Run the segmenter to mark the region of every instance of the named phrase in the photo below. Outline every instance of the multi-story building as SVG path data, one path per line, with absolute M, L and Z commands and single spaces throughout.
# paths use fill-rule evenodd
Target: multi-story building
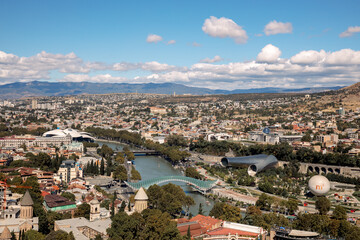
M 76 178 L 82 178 L 83 176 L 83 171 L 81 167 L 80 168 L 80 163 L 76 162 L 73 160 L 65 160 L 67 161 L 63 161 L 58 171 L 57 176 L 53 177 L 55 178 L 55 180 L 63 181 L 67 183 Z
M 20 137 L 10 137 L 0 138 L 0 147 L 3 148 L 19 148 L 23 146 L 24 144 L 27 148 L 36 146 L 39 147 L 48 147 L 50 146 L 59 147 L 63 145 L 69 144 L 73 141 L 72 140 L 71 136 L 59 137 L 41 137 L 27 136 L 24 136 Z

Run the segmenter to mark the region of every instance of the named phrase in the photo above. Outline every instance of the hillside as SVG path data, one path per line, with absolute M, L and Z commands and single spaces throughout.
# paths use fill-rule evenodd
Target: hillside
M 230 91 L 228 90 L 216 90 L 205 88 L 191 87 L 180 84 L 170 83 L 148 83 L 140 84 L 118 83 L 104 83 L 82 82 L 56 82 L 34 81 L 32 82 L 18 82 L 4 85 L 0 85 L 0 99 L 12 99 L 25 97 L 77 95 L 82 94 L 97 94 L 120 93 L 136 93 L 171 94 L 175 92 L 178 95 L 188 94 L 195 95 L 231 94 L 254 93 L 309 93 L 320 92 L 330 90 L 335 90 L 341 88 L 340 86 L 324 88 L 305 88 L 297 89 L 275 88 L 234 89 Z
M 321 101 L 325 104 L 333 103 L 337 105 L 345 107 L 345 109 L 349 109 L 356 110 L 356 108 L 360 108 L 360 82 L 354 84 L 344 88 L 334 91 L 333 91 L 327 95 L 324 95 L 321 99 Z

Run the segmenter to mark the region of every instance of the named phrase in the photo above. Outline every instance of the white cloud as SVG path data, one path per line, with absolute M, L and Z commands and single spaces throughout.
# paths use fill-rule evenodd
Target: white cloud
M 281 22 L 278 22 L 275 20 L 270 22 L 265 26 L 264 31 L 264 32 L 267 36 L 272 35 L 284 33 L 292 33 L 293 28 L 291 23 L 289 22 L 285 23 Z
M 147 37 L 146 41 L 149 43 L 156 43 L 163 40 L 164 39 L 160 36 L 155 34 L 149 34 Z
M 340 34 L 339 37 L 343 38 L 346 37 L 350 37 L 354 35 L 355 33 L 359 33 L 360 31 L 360 26 L 351 26 L 349 27 L 348 28 L 348 29 Z
M 280 49 L 268 43 L 261 51 L 255 60 L 242 62 L 231 62 L 224 65 L 215 62 L 221 58 L 217 55 L 212 59 L 208 58 L 199 63 L 195 63 L 189 68 L 151 61 L 143 63 L 118 62 L 112 65 L 99 62 L 85 62 L 73 53 L 65 54 L 55 54 L 43 52 L 30 57 L 22 57 L 0 51 L 0 84 L 15 82 L 25 82 L 35 80 L 50 80 L 52 72 L 62 72 L 69 73 L 57 81 L 96 82 L 125 82 L 130 83 L 169 82 L 182 83 L 193 86 L 227 89 L 263 87 L 291 87 L 296 88 L 314 86 L 314 82 L 320 86 L 348 85 L 360 80 L 360 51 L 355 51 L 351 49 L 342 49 L 338 51 L 330 52 L 310 50 L 302 51 L 287 59 L 281 57 Z M 119 76 L 125 71 L 135 71 L 140 70 L 137 77 L 129 77 Z M 102 71 L 96 75 L 95 71 Z
M 360 64 L 360 51 L 355 51 L 351 49 L 342 49 L 342 50 L 330 53 L 327 57 L 325 61 L 327 64 L 336 65 L 347 65 Z
M 154 61 L 150 62 L 147 62 L 143 64 L 142 64 L 141 68 L 144 70 L 150 71 L 153 72 L 162 72 L 174 70 L 176 69 L 176 66 L 168 65 L 169 64 L 164 64 Z
M 294 56 L 290 59 L 292 63 L 297 64 L 313 64 L 318 63 L 324 61 L 325 58 L 327 54 L 326 53 L 324 50 L 321 50 L 320 52 L 312 50 L 307 50 L 309 51 L 302 51 Z
M 281 55 L 281 52 L 279 48 L 270 44 L 269 44 L 265 46 L 258 55 L 257 57 L 257 61 L 259 62 L 272 63 L 277 62 Z
M 176 43 L 176 41 L 175 40 L 171 40 L 167 42 L 167 45 L 171 45 Z
M 197 47 L 201 47 L 202 45 L 200 43 L 194 42 L 193 41 L 192 46 Z
M 117 63 L 113 64 L 113 68 L 111 68 L 115 71 L 125 71 L 134 70 L 140 68 L 139 64 L 133 63 L 123 62 L 119 62 L 121 63 Z
M 206 58 L 199 61 L 202 63 L 213 63 L 218 62 L 223 60 L 220 56 L 216 55 L 215 57 L 211 59 L 210 58 Z
M 211 16 L 210 18 L 206 19 L 203 25 L 202 30 L 207 34 L 213 37 L 227 38 L 233 38 L 235 42 L 239 44 L 246 43 L 248 39 L 248 37 L 246 31 L 232 20 L 224 17 L 218 18 Z
M 71 74 L 64 76 L 64 78 L 58 80 L 58 81 L 63 82 L 90 82 L 109 83 L 114 83 L 127 82 L 130 80 L 129 79 L 122 77 L 115 77 L 109 74 L 104 74 L 92 76 L 80 74 Z

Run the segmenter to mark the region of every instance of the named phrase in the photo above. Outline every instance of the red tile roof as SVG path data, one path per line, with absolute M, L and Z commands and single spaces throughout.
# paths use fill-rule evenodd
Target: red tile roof
M 233 229 L 229 228 L 225 228 L 221 227 L 207 232 L 207 234 L 211 236 L 220 235 L 233 235 L 237 234 L 243 236 L 258 236 L 258 234 L 256 233 L 249 232 Z
M 205 233 L 206 233 L 206 229 L 201 227 L 201 225 L 199 223 L 195 222 L 189 222 L 187 223 L 179 224 L 177 227 L 179 231 L 182 236 L 186 235 L 189 227 L 190 227 L 190 233 L 192 237 L 200 236 L 201 235 Z
M 223 220 L 216 219 L 209 216 L 205 216 L 198 214 L 200 215 L 197 215 L 191 219 L 189 220 L 192 222 L 198 222 L 200 225 L 208 230 L 210 230 L 216 225 L 220 224 L 222 221 Z

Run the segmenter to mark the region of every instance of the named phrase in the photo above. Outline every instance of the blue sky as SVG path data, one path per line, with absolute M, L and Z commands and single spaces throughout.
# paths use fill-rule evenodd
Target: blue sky
M 360 73 L 360 1 L 185 1 L 63 1 L 30 1 L 2 0 L 0 4 L 0 84 L 22 81 L 42 80 L 53 81 L 140 82 L 176 82 L 191 86 L 232 89 L 271 86 L 295 87 L 348 85 L 359 81 Z

